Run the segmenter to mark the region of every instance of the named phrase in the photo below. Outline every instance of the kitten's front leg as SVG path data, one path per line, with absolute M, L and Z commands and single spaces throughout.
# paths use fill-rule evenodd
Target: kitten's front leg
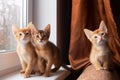
M 94 65 L 96 70 L 102 70 L 103 68 L 100 63 L 99 61 L 95 61 L 93 64 Z
M 35 59 L 31 59 L 29 63 L 28 61 L 28 64 L 26 70 L 24 74 L 25 79 L 26 78 L 30 77 L 30 75 L 32 71 L 32 69 L 35 64 L 36 60 Z
M 45 66 L 43 62 L 44 62 L 42 58 L 40 58 L 42 57 L 38 58 L 37 65 L 38 63 L 38 68 L 40 72 L 39 74 L 42 75 L 45 71 Z
M 105 70 L 108 70 L 109 66 L 109 64 L 106 60 L 106 62 L 104 62 L 103 67 Z
M 48 60 L 47 61 L 46 69 L 44 75 L 45 77 L 49 77 L 51 69 L 52 63 L 52 61 L 50 59 Z
M 18 58 L 20 58 L 20 62 L 21 64 L 22 70 L 20 70 L 21 75 L 22 74 L 25 73 L 25 72 L 27 65 L 24 60 L 20 57 Z

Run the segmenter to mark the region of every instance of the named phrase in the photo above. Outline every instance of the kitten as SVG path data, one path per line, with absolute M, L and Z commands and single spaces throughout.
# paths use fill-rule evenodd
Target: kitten
M 30 30 L 29 26 L 25 27 L 26 28 L 21 29 L 15 26 L 12 26 L 12 31 L 17 42 L 17 53 L 19 57 L 21 63 L 22 69 L 20 72 L 24 75 L 24 77 L 28 78 L 30 75 L 32 71 L 33 67 L 34 66 L 35 66 L 37 59 L 37 54 L 35 52 L 34 46 L 32 45 L 31 40 L 31 28 Z
M 50 27 L 49 23 L 45 28 L 46 29 L 38 31 L 37 29 L 36 29 L 33 24 L 30 25 L 33 25 L 31 28 L 31 32 L 34 46 L 35 46 L 35 50 L 36 50 L 38 57 L 38 64 L 41 75 L 42 74 L 47 77 L 50 76 L 50 72 L 53 71 L 51 72 L 56 72 L 60 67 L 62 65 L 61 58 L 59 51 L 59 50 L 53 43 L 49 41 L 50 31 Z M 51 70 L 51 67 L 53 63 L 55 66 L 55 68 Z M 64 69 L 66 67 L 65 65 Z
M 109 69 L 112 57 L 112 54 L 111 49 L 110 51 L 107 41 L 108 43 L 108 35 L 107 28 L 104 22 L 102 20 L 99 27 L 99 28 L 93 31 L 86 29 L 84 29 L 84 31 L 87 37 L 90 41 L 92 44 L 92 46 L 90 56 L 90 61 L 94 66 L 96 69 L 97 70 L 106 69 L 104 70 Z

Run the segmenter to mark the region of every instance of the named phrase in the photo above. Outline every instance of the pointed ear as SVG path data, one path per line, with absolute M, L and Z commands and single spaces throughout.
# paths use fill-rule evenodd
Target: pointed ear
M 44 31 L 49 32 L 50 32 L 50 24 L 48 24 L 44 29 Z
M 49 38 L 50 34 L 50 24 L 48 24 L 44 29 L 44 30 L 48 35 Z
M 90 39 L 91 39 L 93 32 L 93 31 L 86 29 L 84 29 L 85 34 L 89 40 Z
M 107 28 L 105 22 L 102 20 L 100 23 L 99 30 L 101 30 L 107 33 Z
M 27 27 L 31 27 L 29 26 L 33 25 L 32 22 L 29 22 Z
M 28 25 L 28 29 L 29 27 L 31 29 L 31 33 L 32 35 L 36 32 L 37 32 L 39 31 L 35 28 L 34 23 L 33 25 L 31 21 Z
M 14 35 L 19 31 L 19 28 L 14 25 L 12 25 L 12 31 Z
M 31 29 L 31 26 L 33 26 L 32 22 L 29 22 L 26 28 Z

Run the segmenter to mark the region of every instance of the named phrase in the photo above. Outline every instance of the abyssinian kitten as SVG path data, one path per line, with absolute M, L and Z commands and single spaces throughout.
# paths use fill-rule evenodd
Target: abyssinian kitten
M 105 21 L 101 21 L 99 28 L 93 31 L 86 29 L 84 29 L 84 31 L 87 37 L 90 41 L 92 44 L 92 46 L 90 56 L 90 62 L 92 63 L 96 70 L 100 70 L 103 69 L 108 70 L 109 69 L 112 58 L 112 53 L 108 45 L 108 33 L 107 28 L 104 22 Z
M 27 77 L 26 78 L 30 76 L 30 75 L 33 70 L 33 66 L 34 67 L 36 63 L 37 65 L 37 54 L 35 52 L 34 46 L 32 45 L 31 40 L 31 29 L 29 28 L 29 24 L 27 27 L 21 29 L 15 26 L 12 26 L 12 31 L 17 42 L 17 53 L 19 57 L 22 69 L 22 70 L 19 72 L 25 76 L 23 77 Z
M 33 41 L 32 43 L 34 44 L 36 52 L 37 52 L 38 58 L 38 66 L 40 73 L 47 77 L 50 76 L 50 72 L 53 71 L 51 72 L 56 72 L 60 67 L 62 65 L 61 58 L 59 51 L 59 50 L 53 43 L 49 41 L 50 31 L 50 27 L 49 23 L 44 29 L 45 30 L 39 30 L 39 32 L 31 22 L 32 27 L 31 25 L 31 32 Z M 51 70 L 51 67 L 53 63 L 55 66 L 56 67 Z

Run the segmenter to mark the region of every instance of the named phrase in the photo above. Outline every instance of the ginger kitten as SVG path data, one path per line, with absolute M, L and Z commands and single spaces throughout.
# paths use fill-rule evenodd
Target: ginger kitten
M 21 29 L 15 26 L 12 26 L 12 31 L 17 42 L 17 53 L 19 57 L 21 63 L 22 69 L 20 72 L 24 75 L 24 77 L 28 78 L 30 75 L 32 71 L 34 66 L 35 66 L 37 59 L 37 55 L 36 55 L 34 47 L 31 42 L 31 31 L 28 25 L 27 27 Z
M 60 67 L 62 64 L 60 56 L 59 50 L 53 43 L 49 41 L 50 31 L 50 27 L 49 23 L 44 29 L 45 30 L 41 30 L 39 31 L 36 29 L 33 24 L 30 25 L 33 25 L 31 28 L 31 32 L 34 46 L 35 46 L 35 50 L 36 50 L 38 57 L 38 66 L 41 74 L 42 74 L 47 77 L 50 76 L 50 72 L 53 71 L 51 72 L 56 72 Z M 51 67 L 53 63 L 55 66 L 55 68 L 51 70 Z
M 97 70 L 106 69 L 104 70 L 109 69 L 112 58 L 112 54 L 111 49 L 110 51 L 107 41 L 108 43 L 108 35 L 107 28 L 104 22 L 102 20 L 99 27 L 99 28 L 93 31 L 86 29 L 84 29 L 84 31 L 87 37 L 90 41 L 92 44 L 92 46 L 90 54 L 90 61 L 94 66 L 96 69 Z

